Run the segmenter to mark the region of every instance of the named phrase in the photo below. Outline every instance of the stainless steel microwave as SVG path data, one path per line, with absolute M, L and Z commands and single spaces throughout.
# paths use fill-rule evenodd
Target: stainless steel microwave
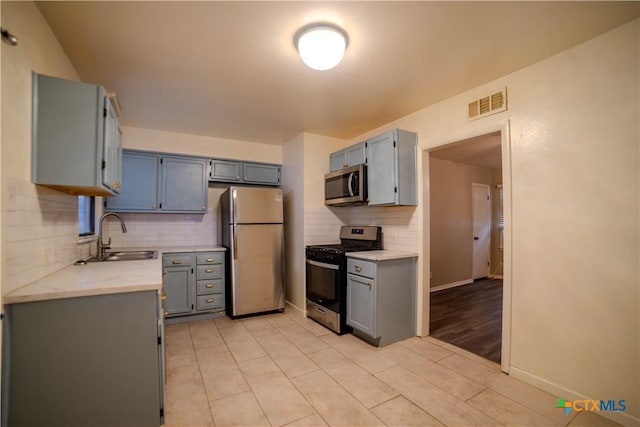
M 367 182 L 366 165 L 361 164 L 355 166 L 344 168 L 334 172 L 325 175 L 325 205 L 330 206 L 337 206 L 360 205 L 367 203 Z

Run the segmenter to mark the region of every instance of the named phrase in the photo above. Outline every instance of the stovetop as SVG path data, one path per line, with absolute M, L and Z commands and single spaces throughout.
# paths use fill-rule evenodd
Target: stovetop
M 311 254 L 335 254 L 342 255 L 349 252 L 372 250 L 382 249 L 381 232 L 380 227 L 372 226 L 343 226 L 340 231 L 341 243 L 335 244 L 307 245 L 307 255 Z

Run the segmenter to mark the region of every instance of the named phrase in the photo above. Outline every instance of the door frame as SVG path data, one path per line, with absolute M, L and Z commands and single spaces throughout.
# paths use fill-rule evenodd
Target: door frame
M 492 224 L 491 199 L 491 186 L 486 184 L 476 183 L 471 183 L 472 207 L 472 239 L 476 239 L 475 238 L 473 230 L 475 224 L 476 214 L 476 208 L 474 196 L 474 188 L 481 188 L 486 191 L 488 198 L 489 203 L 488 208 L 489 215 L 488 216 L 488 226 L 490 230 Z M 472 240 L 472 279 L 475 280 L 476 279 L 475 274 L 476 264 L 474 246 L 474 240 Z M 489 249 L 487 262 L 490 260 L 492 247 L 491 242 L 491 231 L 488 236 L 489 244 Z M 486 267 L 487 273 L 486 277 L 489 278 L 490 272 L 490 266 L 488 263 Z
M 430 218 L 428 206 L 430 206 L 429 151 L 463 140 L 499 131 L 501 138 L 503 201 L 504 226 L 503 233 L 503 292 L 501 369 L 504 373 L 509 373 L 511 352 L 512 296 L 512 201 L 510 123 L 508 119 L 504 121 L 488 123 L 482 127 L 477 121 L 472 131 L 464 132 L 460 135 L 446 136 L 432 145 L 424 149 L 422 154 L 423 192 L 423 237 L 422 259 L 423 283 L 418 300 L 421 304 L 420 321 L 418 325 L 419 336 L 429 336 L 430 297 L 430 272 Z

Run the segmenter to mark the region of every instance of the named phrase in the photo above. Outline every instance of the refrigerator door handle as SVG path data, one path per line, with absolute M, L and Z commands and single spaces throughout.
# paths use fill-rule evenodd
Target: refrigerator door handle
M 237 259 L 237 237 L 236 226 L 234 225 L 232 226 L 233 244 L 233 259 Z
M 237 206 L 236 202 L 237 194 L 237 190 L 233 189 L 231 193 L 232 201 L 232 223 L 236 225 L 236 220 Z

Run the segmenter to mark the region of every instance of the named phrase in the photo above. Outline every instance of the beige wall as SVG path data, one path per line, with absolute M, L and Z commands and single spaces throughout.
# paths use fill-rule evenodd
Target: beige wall
M 431 287 L 453 284 L 457 282 L 472 281 L 473 253 L 473 243 L 471 239 L 473 235 L 472 194 L 472 183 L 491 185 L 491 170 L 462 164 L 431 157 L 429 161 L 430 199 L 429 205 L 430 209 L 431 249 Z
M 424 109 L 358 137 L 354 141 L 397 127 L 418 132 L 420 151 L 502 129 L 509 129 L 511 175 L 504 180 L 510 183 L 512 206 L 506 217 L 512 219 L 510 241 L 505 250 L 511 250 L 511 297 L 510 374 L 566 398 L 623 399 L 627 401 L 627 413 L 603 413 L 623 422 L 640 415 L 640 350 L 637 339 L 640 335 L 639 212 L 639 55 L 639 21 L 635 20 L 583 44 L 514 73 Z M 474 121 L 467 121 L 465 107 L 469 101 L 504 87 L 508 89 L 508 111 Z M 428 247 L 422 248 L 419 278 L 420 303 L 426 306 L 429 260 Z M 416 239 L 429 243 L 428 222 L 416 233 Z M 421 186 L 427 186 L 428 169 L 421 172 Z
M 2 186 L 2 289 L 3 294 L 69 265 L 79 256 L 85 253 L 88 247 L 76 245 L 77 233 L 77 202 L 75 197 L 33 185 L 31 181 L 31 99 L 32 71 L 72 79 L 79 78 L 73 67 L 34 4 L 30 2 L 3 2 L 1 3 L 2 13 L 2 27 L 7 28 L 19 38 L 19 44 L 13 48 L 3 43 L 1 51 L 2 59 L 2 154 L 1 180 Z

